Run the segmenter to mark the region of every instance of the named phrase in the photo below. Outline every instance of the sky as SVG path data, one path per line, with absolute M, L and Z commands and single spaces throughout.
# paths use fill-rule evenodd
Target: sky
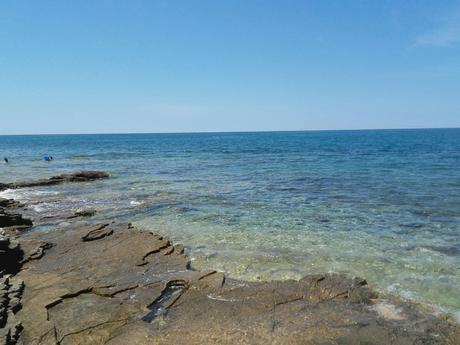
M 217 0 L 149 1 L 61 0 L 1 0 L 0 5 L 0 134 L 167 132 L 346 129 L 444 127 L 460 127 L 460 1 L 388 0 L 363 1 Z

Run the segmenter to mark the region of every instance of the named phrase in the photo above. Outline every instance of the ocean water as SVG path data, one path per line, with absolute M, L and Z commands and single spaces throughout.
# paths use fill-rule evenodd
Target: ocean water
M 109 180 L 1 192 L 0 196 L 26 201 L 38 216 L 94 208 L 99 211 L 95 219 L 111 218 L 131 221 L 137 226 L 164 234 L 186 247 L 195 268 L 221 270 L 231 277 L 250 280 L 301 278 L 305 274 L 323 272 L 342 272 L 365 278 L 376 288 L 440 308 L 459 317 L 460 313 L 460 129 L 429 129 L 425 130 L 386 130 L 241 133 L 81 135 L 43 136 L 0 136 L 0 154 L 10 159 L 10 164 L 0 164 L 0 182 L 41 178 L 81 169 L 106 170 L 114 175 Z M 36 231 L 52 231 L 56 224 L 51 223 L 37 227 Z M 52 154 L 56 160 L 48 163 L 42 160 L 43 154 Z

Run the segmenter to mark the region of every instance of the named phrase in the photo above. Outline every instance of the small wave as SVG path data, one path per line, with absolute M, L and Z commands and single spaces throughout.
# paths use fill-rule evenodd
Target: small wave
M 25 192 L 31 195 L 56 195 L 60 194 L 60 192 L 54 191 L 44 191 L 36 190 L 32 190 L 27 192 Z
M 1 192 L 0 193 L 0 197 L 10 199 L 10 198 L 12 199 L 17 198 L 19 194 L 17 190 L 9 189 L 7 189 Z
M 34 205 L 30 207 L 36 212 L 39 213 L 41 213 L 45 211 L 45 208 L 42 206 L 38 205 Z
M 401 284 L 397 283 L 393 283 L 387 287 L 387 291 L 391 292 L 389 293 L 394 293 L 407 300 L 416 300 L 417 298 L 416 299 L 417 296 L 412 292 L 406 289 L 403 289 Z
M 130 205 L 137 206 L 142 205 L 143 203 L 143 202 L 135 200 L 131 200 L 130 203 Z
M 0 193 L 0 197 L 5 198 L 13 199 L 21 201 L 22 200 L 29 200 L 36 196 L 53 195 L 57 195 L 61 193 L 54 191 L 44 191 L 25 189 L 8 189 L 1 192 Z

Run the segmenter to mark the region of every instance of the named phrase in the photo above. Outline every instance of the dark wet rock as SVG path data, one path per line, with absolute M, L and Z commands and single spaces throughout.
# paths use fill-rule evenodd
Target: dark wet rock
M 417 223 L 411 222 L 413 223 L 404 223 L 398 224 L 402 227 L 405 227 L 413 229 L 419 229 L 423 227 L 425 225 L 422 223 Z
M 64 174 L 53 177 L 49 180 L 57 181 L 70 182 L 78 182 L 93 181 L 93 180 L 109 178 L 110 174 L 106 172 L 98 171 L 81 171 L 76 173 Z
M 189 285 L 186 281 L 182 280 L 173 280 L 168 282 L 161 292 L 159 296 L 148 306 L 149 311 L 142 319 L 143 321 L 151 323 L 156 320 L 160 316 L 165 316 L 168 309 L 172 307 L 174 303 L 178 300 L 189 287 Z
M 32 226 L 32 222 L 30 219 L 24 218 L 23 218 L 21 214 L 17 213 L 13 213 L 5 211 L 3 208 L 0 208 L 0 227 L 2 228 L 9 227 L 26 228 Z
M 392 344 L 460 344 L 460 329 L 449 321 L 420 310 L 412 304 L 395 299 L 390 302 L 400 313 L 395 318 L 378 308 L 384 300 L 370 288 L 365 280 L 338 274 L 324 274 L 308 276 L 298 281 L 244 282 L 225 278 L 223 274 L 215 271 L 205 272 L 190 270 L 188 258 L 184 255 L 182 246 L 173 246 L 166 238 L 147 232 L 138 230 L 127 224 L 105 224 L 71 227 L 46 233 L 29 233 L 21 236 L 21 246 L 28 252 L 41 243 L 55 243 L 40 260 L 28 261 L 17 277 L 25 281 L 21 310 L 15 315 L 24 327 L 19 340 L 26 344 L 104 344 L 108 345 L 143 344 Z M 87 235 L 97 240 L 81 241 Z M 111 230 L 111 235 L 98 237 Z
M 13 280 L 12 283 L 9 288 L 8 293 L 10 296 L 19 298 L 21 296 L 25 286 L 23 281 L 20 280 L 18 281 Z
M 67 219 L 71 219 L 81 217 L 91 217 L 95 215 L 96 214 L 96 210 L 92 209 L 87 209 L 89 210 L 78 211 L 76 212 L 72 215 L 67 217 Z
M 42 216 L 33 220 L 36 225 L 41 224 L 59 221 L 68 220 L 72 220 L 78 218 L 86 218 L 94 216 L 96 214 L 96 210 L 92 209 L 87 209 L 89 210 L 84 210 L 75 212 L 71 214 L 70 214 L 66 211 L 58 211 L 55 213 L 51 215 Z
M 15 345 L 19 337 L 22 330 L 22 325 L 15 315 L 21 307 L 21 298 L 24 287 L 23 282 L 10 275 L 2 274 L 0 278 L 0 344 Z
M 19 208 L 24 206 L 23 204 L 13 199 L 0 198 L 0 207 L 5 208 Z
M 29 187 L 46 186 L 59 184 L 67 182 L 83 182 L 96 180 L 101 179 L 109 178 L 110 174 L 105 172 L 99 171 L 81 171 L 75 173 L 63 174 L 46 179 L 22 182 L 16 182 L 4 184 L 0 184 L 0 190 L 11 189 L 15 189 Z
M 16 313 L 21 307 L 21 303 L 20 298 L 16 297 L 10 297 L 9 300 L 9 309 L 14 313 Z
M 4 272 L 6 274 L 14 274 L 18 272 L 21 266 L 21 262 L 23 258 L 23 253 L 18 242 L 9 238 L 4 236 L 0 236 L 0 272 Z
M 10 243 L 10 239 L 4 236 L 0 236 L 0 250 L 4 250 L 9 247 Z

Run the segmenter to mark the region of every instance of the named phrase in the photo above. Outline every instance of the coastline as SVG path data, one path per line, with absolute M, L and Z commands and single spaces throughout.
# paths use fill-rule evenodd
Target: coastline
M 193 344 L 266 344 L 355 344 L 360 342 L 373 344 L 403 344 L 460 344 L 460 328 L 445 315 L 433 315 L 417 305 L 394 296 L 378 294 L 369 287 L 364 279 L 352 278 L 337 274 L 309 275 L 298 281 L 276 281 L 252 283 L 227 279 L 221 272 L 201 272 L 190 269 L 190 262 L 180 245 L 174 246 L 169 240 L 150 232 L 133 228 L 130 224 L 108 222 L 72 226 L 44 233 L 20 231 L 31 226 L 21 215 L 22 206 L 12 201 L 5 201 L 1 211 L 14 217 L 4 234 L 9 262 L 21 264 L 21 268 L 8 269 L 10 276 L 6 278 L 8 301 L 21 298 L 21 305 L 7 305 L 7 324 L 11 325 L 5 344 L 148 344 L 152 343 Z M 57 183 L 92 181 L 71 177 L 81 175 L 71 173 Z M 90 218 L 92 213 L 68 215 L 66 220 Z M 35 181 L 19 184 L 17 188 L 37 185 Z M 38 181 L 44 186 L 57 178 Z M 108 174 L 93 175 L 107 179 Z

